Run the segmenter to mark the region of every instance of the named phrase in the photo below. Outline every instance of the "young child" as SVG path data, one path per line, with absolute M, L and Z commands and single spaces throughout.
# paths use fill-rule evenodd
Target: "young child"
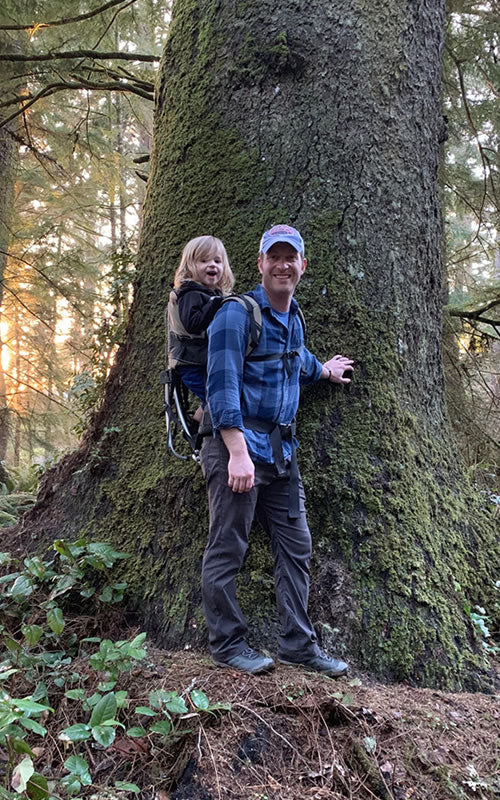
M 234 277 L 229 264 L 226 251 L 221 241 L 213 236 L 200 236 L 189 241 L 183 251 L 180 264 L 175 274 L 173 290 L 170 295 L 168 306 L 168 354 L 169 368 L 176 368 L 183 382 L 202 402 L 202 408 L 196 410 L 194 417 L 198 422 L 206 401 L 205 382 L 208 344 L 206 330 L 220 306 L 225 295 L 230 293 L 234 284 Z

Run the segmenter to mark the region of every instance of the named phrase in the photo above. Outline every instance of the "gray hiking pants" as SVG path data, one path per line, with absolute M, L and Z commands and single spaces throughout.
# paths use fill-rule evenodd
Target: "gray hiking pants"
M 210 518 L 209 540 L 204 555 L 202 569 L 202 595 L 212 655 L 218 660 L 224 660 L 238 654 L 247 646 L 247 625 L 236 597 L 236 577 L 243 563 L 247 549 L 249 532 L 255 515 L 270 534 L 274 563 L 276 597 L 281 626 L 278 652 L 281 657 L 296 661 L 314 654 L 317 649 L 316 636 L 307 612 L 309 588 L 309 566 L 311 551 L 311 538 L 306 519 L 303 486 L 300 480 L 300 515 L 298 519 L 288 519 L 289 478 L 277 478 L 274 464 L 255 464 L 255 486 L 247 493 L 234 493 L 228 485 L 228 452 L 221 438 L 205 437 L 201 452 L 201 465 L 207 482 Z

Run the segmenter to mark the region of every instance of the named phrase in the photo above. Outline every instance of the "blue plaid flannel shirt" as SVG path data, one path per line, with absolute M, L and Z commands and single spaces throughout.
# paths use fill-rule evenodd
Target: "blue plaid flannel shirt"
M 268 434 L 245 429 L 242 418 L 246 417 L 289 425 L 294 418 L 299 404 L 300 386 L 318 381 L 323 365 L 304 347 L 299 355 L 289 360 L 289 370 L 286 369 L 284 358 L 267 361 L 251 361 L 244 358 L 249 339 L 250 317 L 245 308 L 238 302 L 228 302 L 221 307 L 208 329 L 207 397 L 214 430 L 225 428 L 239 428 L 243 433 L 252 459 L 258 462 L 273 463 L 273 458 Z M 296 300 L 292 298 L 288 328 L 280 321 L 269 303 L 265 289 L 260 285 L 250 293 L 262 308 L 263 325 L 259 344 L 251 355 L 265 355 L 298 350 L 303 343 L 303 327 L 297 314 L 298 306 Z M 284 459 L 290 457 L 290 443 L 283 442 Z

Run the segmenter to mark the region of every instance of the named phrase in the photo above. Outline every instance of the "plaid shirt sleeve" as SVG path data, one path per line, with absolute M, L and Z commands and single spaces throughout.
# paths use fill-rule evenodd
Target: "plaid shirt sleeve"
M 308 385 L 313 383 L 320 379 L 322 369 L 322 365 L 316 357 L 305 348 L 302 353 L 302 362 L 299 380 L 301 385 Z
M 214 429 L 227 428 L 238 428 L 243 431 L 241 403 L 242 379 L 245 353 L 249 336 L 250 321 L 247 310 L 236 302 L 224 303 L 215 316 L 208 330 L 209 341 L 208 348 L 207 381 L 207 394 L 210 412 Z

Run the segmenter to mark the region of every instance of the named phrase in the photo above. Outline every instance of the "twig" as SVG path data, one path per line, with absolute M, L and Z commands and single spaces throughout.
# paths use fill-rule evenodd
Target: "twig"
M 265 720 L 262 716 L 249 707 L 241 703 L 233 705 L 233 710 L 235 707 L 239 707 L 252 714 L 258 718 L 262 722 L 279 738 L 298 756 L 299 760 L 307 765 L 308 763 L 306 759 L 302 755 L 291 743 L 289 740 L 273 728 L 271 724 Z
M 118 15 L 124 10 L 134 3 L 137 0 L 130 0 L 125 5 L 115 11 L 105 28 L 101 33 L 97 41 L 94 45 L 94 50 L 98 46 L 107 33 L 114 23 Z
M 202 723 L 200 723 L 200 728 L 204 735 L 210 754 L 210 756 L 213 766 L 216 782 L 217 791 L 219 800 L 221 800 L 221 793 L 219 777 L 218 773 L 217 766 L 211 746 L 206 732 Z
M 111 0 L 103 6 L 75 17 L 58 20 L 42 23 L 37 23 L 33 22 L 25 25 L 21 24 L 13 25 L 0 25 L 0 30 L 25 30 L 32 31 L 43 28 L 59 26 L 73 23 L 85 20 L 102 13 L 108 9 L 121 3 L 125 2 L 125 0 Z M 131 2 L 136 2 L 136 0 L 131 0 Z

